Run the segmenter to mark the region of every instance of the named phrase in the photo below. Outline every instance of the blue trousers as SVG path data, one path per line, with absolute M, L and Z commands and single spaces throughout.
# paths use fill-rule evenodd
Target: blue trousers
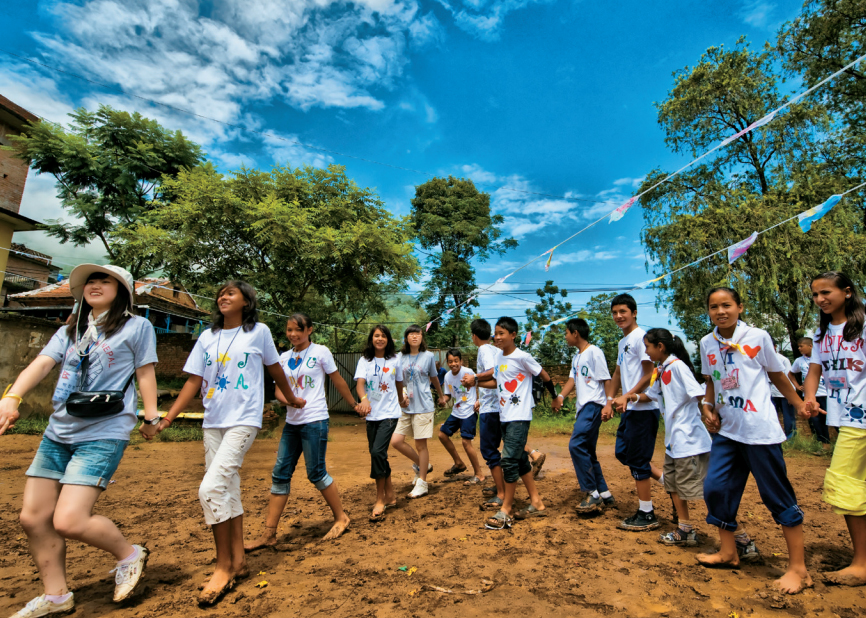
M 818 414 L 817 416 L 810 419 L 809 423 L 815 437 L 820 442 L 826 444 L 830 443 L 829 429 L 826 423 L 826 415 L 822 414 Z M 826 411 L 827 401 L 827 396 L 815 397 L 821 409 Z
M 659 422 L 660 414 L 658 409 L 650 410 L 635 410 L 627 411 L 621 414 L 619 427 L 617 431 L 615 451 L 616 458 L 624 465 L 628 466 L 632 475 L 635 480 L 644 480 L 651 477 L 651 462 L 654 451 Z
M 601 421 L 601 415 L 602 405 L 590 402 L 583 406 L 577 414 L 572 435 L 569 442 L 569 450 L 581 490 L 588 493 L 595 491 L 603 492 L 608 490 L 596 452 L 597 443 Z
M 322 420 L 300 425 L 285 424 L 279 445 L 277 459 L 272 474 L 272 482 L 271 493 L 277 495 L 290 495 L 290 486 L 292 477 L 300 457 L 303 452 L 308 480 L 321 492 L 333 483 L 332 477 L 328 474 L 326 466 L 326 455 L 329 427 L 329 420 Z
M 704 495 L 708 513 L 706 520 L 708 524 L 730 531 L 736 530 L 738 510 L 750 472 L 754 476 L 762 501 L 770 511 L 776 524 L 791 528 L 802 523 L 804 518 L 802 510 L 798 506 L 793 488 L 789 480 L 780 444 L 764 445 L 746 445 L 716 433 L 712 439 L 709 467 L 704 483 Z
M 485 460 L 487 465 L 490 469 L 501 465 L 501 456 L 499 450 L 499 446 L 502 440 L 502 434 L 500 417 L 499 413 L 493 412 L 491 413 L 484 413 L 479 415 L 480 421 L 480 451 L 482 456 Z
M 796 409 L 789 403 L 785 397 L 772 397 L 772 402 L 778 414 L 781 413 L 783 420 L 783 427 L 785 435 L 789 439 L 792 437 L 796 429 Z

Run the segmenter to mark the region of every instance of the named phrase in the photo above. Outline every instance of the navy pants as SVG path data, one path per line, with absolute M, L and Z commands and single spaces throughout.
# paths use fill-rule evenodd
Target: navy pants
M 502 433 L 500 417 L 499 413 L 495 412 L 480 414 L 480 419 L 479 423 L 480 431 L 480 451 L 482 456 L 485 460 L 487 465 L 491 470 L 495 467 L 501 465 L 501 456 L 499 450 L 499 446 L 502 440 Z
M 818 413 L 818 415 L 810 419 L 809 423 L 815 437 L 818 441 L 824 444 L 829 444 L 830 442 L 829 430 L 826 421 L 826 415 Z M 827 410 L 827 396 L 815 397 L 821 409 Z
M 716 433 L 712 438 L 709 467 L 704 483 L 704 495 L 708 513 L 706 520 L 708 524 L 730 531 L 737 530 L 737 513 L 750 472 L 754 477 L 763 503 L 770 511 L 776 524 L 791 528 L 802 523 L 804 518 L 803 513 L 797 504 L 796 496 L 789 480 L 780 444 L 764 445 L 747 445 Z
M 792 437 L 796 429 L 796 409 L 789 403 L 785 397 L 772 397 L 772 402 L 778 414 L 781 414 L 783 419 L 783 427 L 785 435 L 789 439 Z
M 616 458 L 624 465 L 629 467 L 634 480 L 644 480 L 651 477 L 651 462 L 654 451 L 659 422 L 660 413 L 658 409 L 650 410 L 633 410 L 622 413 L 617 433 L 615 451 Z
M 597 443 L 601 421 L 601 411 L 603 407 L 599 404 L 590 402 L 583 406 L 577 414 L 572 435 L 569 442 L 569 450 L 581 490 L 588 493 L 595 491 L 604 492 L 608 490 L 596 452 Z

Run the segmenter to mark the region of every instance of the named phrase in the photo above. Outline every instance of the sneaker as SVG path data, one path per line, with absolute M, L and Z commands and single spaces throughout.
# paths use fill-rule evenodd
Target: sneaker
M 747 563 L 761 560 L 761 555 L 754 541 L 750 539 L 749 543 L 745 544 L 736 543 L 736 547 L 739 559 L 741 563 Z
M 689 532 L 685 532 L 680 528 L 676 528 L 674 531 L 659 535 L 659 542 L 669 546 L 688 546 L 693 547 L 699 545 L 700 540 L 695 529 Z
M 623 529 L 635 531 L 653 530 L 660 527 L 660 523 L 656 517 L 654 511 L 646 512 L 639 510 L 633 516 L 622 521 L 619 527 Z
M 412 483 L 414 485 L 416 481 L 421 477 L 419 475 L 420 471 L 420 467 L 416 464 L 413 463 L 412 465 L 414 476 Z M 428 464 L 428 474 L 432 472 L 433 468 L 432 464 Z
M 603 502 L 605 506 L 606 507 L 613 506 L 617 505 L 615 499 L 612 495 L 608 497 L 602 497 Z
M 44 595 L 34 598 L 10 618 L 34 618 L 54 614 L 60 615 L 70 613 L 74 611 L 74 602 L 73 595 L 70 594 L 69 598 L 65 602 L 57 604 L 46 599 Z
M 579 513 L 588 513 L 603 510 L 604 506 L 604 500 L 600 497 L 593 497 L 591 493 L 587 493 L 584 499 L 575 509 Z
M 142 576 L 148 560 L 148 550 L 144 547 L 137 545 L 133 545 L 138 551 L 138 555 L 136 559 L 126 562 L 118 562 L 115 568 L 111 572 L 116 573 L 115 580 L 116 585 L 113 602 L 121 602 L 126 600 L 132 596 L 142 581 Z
M 415 483 L 412 491 L 408 494 L 408 498 L 412 499 L 421 497 L 428 494 L 428 483 L 424 481 L 419 478 Z

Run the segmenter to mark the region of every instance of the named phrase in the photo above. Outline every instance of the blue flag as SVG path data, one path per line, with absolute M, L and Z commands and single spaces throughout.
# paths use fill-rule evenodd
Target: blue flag
M 798 215 L 799 224 L 803 232 L 805 233 L 810 231 L 812 223 L 820 219 L 828 213 L 841 199 L 842 195 L 833 195 L 820 205 L 809 209 Z

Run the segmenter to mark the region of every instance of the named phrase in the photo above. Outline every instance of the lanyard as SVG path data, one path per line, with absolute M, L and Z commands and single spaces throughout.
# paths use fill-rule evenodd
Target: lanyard
M 305 361 L 312 345 L 311 342 L 307 347 L 304 354 L 303 359 L 298 352 L 298 358 L 300 361 L 297 366 L 298 372 L 296 376 L 290 366 L 289 368 L 290 376 L 294 378 L 295 384 L 299 389 L 303 389 L 299 382 L 299 378 Z
M 729 349 L 734 349 L 740 352 L 744 356 L 748 356 L 739 341 L 743 338 L 750 328 L 744 324 L 743 331 L 736 342 L 719 338 L 718 333 L 718 327 L 715 328 L 713 332 L 713 337 L 717 342 L 723 370 L 726 378 L 730 377 L 727 370 L 725 360 L 725 354 L 724 350 Z M 740 323 L 738 320 L 738 326 Z
M 415 355 L 414 359 L 410 356 L 408 356 L 410 363 L 408 370 L 408 382 L 413 381 L 417 368 L 417 359 L 420 354 L 420 350 L 419 353 Z
M 217 364 L 215 382 L 218 382 L 220 374 L 221 365 L 222 366 L 227 368 L 227 356 L 232 344 L 239 333 L 243 329 L 240 325 L 231 340 L 223 355 L 223 360 L 220 362 L 220 356 L 219 349 L 221 338 L 222 329 L 221 328 L 218 334 L 218 339 L 216 351 L 217 353 Z
M 384 369 L 387 364 L 387 359 L 382 359 L 384 360 L 382 369 L 380 370 L 375 355 L 373 359 L 374 365 L 374 372 L 373 376 L 377 378 L 376 386 L 376 390 L 380 389 L 382 381 L 382 376 L 384 373 Z M 369 381 L 372 382 L 372 380 Z
M 832 343 L 830 345 L 828 350 L 830 357 L 833 362 L 832 367 L 835 369 L 838 365 L 838 360 L 841 354 L 842 345 L 844 340 L 844 324 L 842 331 L 838 336 L 839 340 L 836 352 L 836 357 L 833 356 Z

